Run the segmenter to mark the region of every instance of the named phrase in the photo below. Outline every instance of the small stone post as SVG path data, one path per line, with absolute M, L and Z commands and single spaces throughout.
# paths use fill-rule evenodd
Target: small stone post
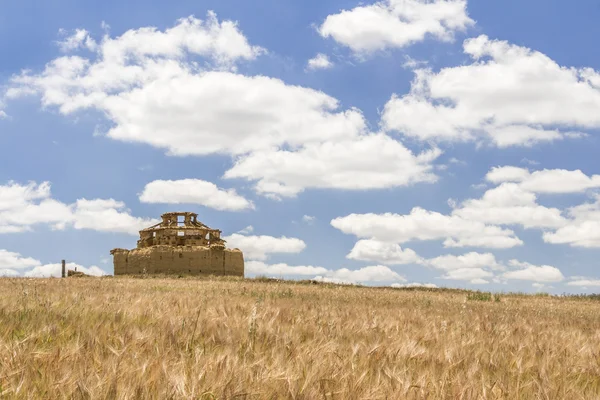
M 65 260 L 62 260 L 62 278 L 65 278 L 66 276 L 66 264 Z

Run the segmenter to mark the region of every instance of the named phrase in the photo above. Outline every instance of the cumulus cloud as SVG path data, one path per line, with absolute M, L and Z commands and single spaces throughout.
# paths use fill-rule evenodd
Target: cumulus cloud
M 572 280 L 567 283 L 568 286 L 587 287 L 600 287 L 600 281 L 599 279 L 595 279 L 582 277 L 573 277 Z
M 2 96 L 0 96 L 0 120 L 7 119 L 8 117 L 8 116 L 4 110 L 3 112 L 3 109 L 5 106 L 4 102 L 2 100 Z
M 48 264 L 39 266 L 34 268 L 30 271 L 25 272 L 23 276 L 28 277 L 40 278 L 57 277 L 61 277 L 62 269 L 62 265 L 58 263 L 54 264 Z M 88 275 L 95 276 L 103 276 L 107 273 L 97 266 L 85 267 L 75 263 L 67 263 L 66 266 L 67 270 L 73 270 L 77 269 L 78 272 L 82 272 Z
M 401 143 L 384 134 L 379 133 L 331 142 L 327 142 L 307 144 L 299 151 L 280 150 L 252 153 L 237 160 L 234 166 L 224 174 L 224 178 L 241 178 L 258 181 L 256 188 L 259 193 L 276 195 L 283 197 L 293 197 L 307 188 L 330 188 L 352 190 L 378 189 L 405 186 L 421 182 L 436 182 L 438 177 L 432 172 L 432 163 L 441 153 L 437 148 L 415 155 Z
M 481 268 L 460 268 L 447 271 L 445 275 L 442 276 L 442 279 L 468 281 L 472 284 L 485 284 L 489 283 L 485 278 L 490 278 L 494 276 L 492 272 L 485 270 Z
M 61 277 L 62 271 L 62 264 L 58 263 L 50 264 L 43 264 L 38 260 L 29 257 L 25 257 L 20 254 L 0 249 L 0 277 Z M 94 276 L 99 276 L 106 275 L 106 272 L 96 266 L 85 267 L 76 263 L 66 263 L 67 270 L 76 270 Z
M 391 287 L 396 288 L 429 288 L 433 289 L 438 288 L 438 286 L 434 284 L 430 283 L 407 283 L 405 284 L 395 283 L 391 285 Z
M 244 235 L 246 235 L 252 233 L 254 231 L 254 227 L 251 225 L 248 226 L 237 232 L 238 233 Z
M 462 207 L 453 210 L 453 214 L 468 219 L 499 225 L 521 225 L 526 228 L 544 228 L 543 238 L 545 242 L 555 244 L 566 244 L 576 247 L 600 247 L 600 196 L 594 195 L 595 201 L 568 208 L 564 210 L 542 206 L 537 203 L 537 194 L 560 194 L 581 193 L 600 187 L 600 175 L 587 175 L 580 170 L 547 169 L 534 171 L 514 166 L 493 167 L 486 175 L 486 180 L 499 186 L 487 191 L 481 199 L 471 199 L 463 202 Z
M 510 230 L 488 225 L 478 221 L 468 220 L 456 215 L 450 216 L 426 210 L 416 207 L 407 215 L 402 215 L 389 213 L 381 214 L 353 214 L 343 217 L 339 217 L 331 221 L 331 225 L 347 234 L 352 234 L 360 238 L 374 239 L 380 241 L 390 243 L 403 243 L 415 240 L 443 240 L 444 247 L 470 247 L 509 248 L 522 245 L 522 241 Z
M 255 236 L 249 236 L 236 233 L 229 236 L 223 237 L 230 248 L 238 248 L 242 250 L 246 259 L 251 260 L 266 260 L 270 254 L 284 254 L 282 253 L 292 254 L 299 253 L 305 249 L 306 245 L 302 240 L 296 238 L 265 236 L 267 235 Z
M 505 166 L 501 167 L 494 167 L 487 173 L 485 178 L 486 180 L 495 184 L 498 184 L 506 182 L 521 182 L 525 181 L 529 176 L 530 178 L 530 173 L 528 169 L 519 167 L 511 166 Z
M 568 223 L 553 232 L 545 232 L 543 236 L 545 242 L 555 244 L 567 244 L 574 247 L 593 248 L 600 247 L 600 195 L 596 195 L 594 202 L 584 204 L 569 208 L 566 213 L 569 216 Z
M 160 220 L 156 219 L 142 218 L 131 216 L 125 207 L 125 203 L 111 199 L 106 200 L 100 199 L 89 200 L 85 199 L 78 199 L 75 204 L 73 216 L 73 227 L 76 229 L 89 229 L 99 231 L 125 233 L 133 235 L 137 235 L 140 230 L 160 222 Z
M 488 268 L 494 270 L 501 270 L 505 267 L 497 261 L 494 254 L 490 253 L 483 253 L 471 252 L 463 255 L 446 255 L 426 260 L 423 263 L 438 269 L 447 271 L 454 270 L 472 268 L 476 269 L 483 268 Z
M 72 204 L 66 204 L 52 198 L 50 182 L 21 184 L 9 181 L 7 185 L 0 185 L 0 233 L 12 233 L 30 231 L 35 225 L 45 225 L 53 229 L 63 229 L 70 227 L 77 229 L 88 229 L 106 232 L 117 232 L 137 235 L 139 230 L 158 222 L 158 220 L 135 217 L 131 216 L 124 203 L 111 199 L 80 199 Z
M 88 31 L 84 29 L 76 29 L 71 35 L 67 36 L 68 34 L 66 31 L 61 29 L 59 32 L 59 34 L 66 37 L 62 40 L 57 42 L 57 44 L 62 52 L 70 52 L 82 49 L 86 49 L 94 52 L 97 48 L 97 42 L 92 38 Z
M 429 259 L 423 259 L 420 263 L 421 265 L 434 268 L 445 273 L 439 278 L 449 280 L 456 280 L 467 281 L 472 284 L 487 284 L 489 279 L 494 277 L 494 271 L 502 271 L 506 269 L 504 265 L 496 259 L 495 255 L 491 253 L 484 253 L 471 252 L 461 255 L 444 255 Z
M 0 249 L 0 269 L 8 269 L 12 270 L 19 269 L 25 269 L 34 267 L 42 265 L 40 261 L 29 257 L 23 257 L 21 254 L 9 251 L 4 249 Z
M 10 269 L 0 269 L 0 277 L 8 278 L 12 278 L 20 276 L 20 274 L 18 271 Z
M 499 186 L 489 190 L 479 199 L 471 199 L 464 202 L 460 208 L 453 210 L 453 215 L 469 220 L 498 225 L 521 225 L 526 228 L 558 228 L 565 225 L 566 221 L 561 214 L 561 210 L 542 206 L 537 203 L 537 198 L 535 194 L 526 190 L 520 185 L 513 183 L 504 183 Z
M 343 10 L 337 14 L 329 15 L 319 28 L 319 33 L 326 38 L 331 37 L 337 42 L 348 47 L 358 54 L 366 54 L 389 48 L 401 48 L 423 40 L 428 36 L 444 41 L 449 41 L 453 39 L 454 32 L 464 30 L 475 22 L 467 16 L 466 5 L 466 0 L 385 0 L 370 5 L 357 7 L 351 10 Z
M 494 167 L 486 176 L 487 180 L 496 184 L 504 182 L 517 182 L 522 189 L 530 192 L 555 194 L 562 193 L 578 193 L 583 192 L 589 189 L 600 188 L 600 175 L 588 176 L 580 170 L 546 169 L 530 172 L 529 169 L 510 166 Z
M 33 225 L 40 224 L 47 224 L 56 228 L 72 219 L 72 209 L 67 205 L 55 200 L 50 197 L 50 182 L 44 182 L 40 184 L 33 182 L 25 184 L 21 184 L 11 181 L 4 185 L 0 185 L 0 233 L 12 233 L 30 230 Z
M 347 256 L 347 258 L 357 260 L 373 262 L 390 265 L 398 265 L 418 263 L 422 261 L 421 257 L 418 256 L 417 253 L 410 249 L 402 249 L 400 245 L 393 243 L 387 243 L 372 239 L 367 240 L 360 240 L 356 243 L 351 251 Z
M 253 203 L 237 193 L 235 189 L 222 189 L 217 187 L 214 183 L 198 179 L 185 179 L 181 180 L 156 180 L 151 182 L 146 185 L 143 191 L 139 196 L 139 200 L 144 203 L 188 204 L 197 204 L 223 211 L 240 211 L 254 208 Z
M 269 265 L 261 261 L 248 261 L 245 265 L 245 271 L 250 274 L 259 275 L 263 275 L 271 277 L 282 277 L 286 275 L 308 275 L 312 276 L 316 274 L 324 274 L 328 272 L 327 268 L 310 266 L 292 266 L 282 263 Z
M 361 111 L 357 109 L 342 109 L 338 100 L 318 90 L 285 84 L 282 80 L 263 76 L 247 76 L 234 72 L 238 62 L 256 59 L 263 49 L 250 45 L 234 21 L 219 22 L 212 12 L 205 21 L 191 17 L 180 20 L 174 27 L 162 31 L 152 28 L 131 29 L 118 37 L 104 36 L 91 57 L 67 55 L 51 60 L 41 73 L 26 71 L 12 78 L 6 98 L 28 95 L 40 96 L 43 107 L 54 108 L 66 116 L 85 110 L 100 111 L 112 124 L 105 136 L 115 140 L 145 144 L 165 150 L 168 155 L 177 156 L 224 154 L 233 157 L 234 165 L 223 177 L 244 179 L 256 183 L 256 191 L 272 198 L 291 197 L 307 188 L 364 189 L 403 186 L 419 182 L 434 182 L 436 178 L 430 166 L 440 153 L 437 149 L 414 155 L 400 142 L 385 134 L 372 134 Z M 209 62 L 201 65 L 195 60 L 199 55 Z
M 313 58 L 307 61 L 307 67 L 309 70 L 326 69 L 332 68 L 334 64 L 332 63 L 327 55 L 320 53 Z
M 393 95 L 385 107 L 382 118 L 382 124 L 386 129 L 399 131 L 405 135 L 423 140 L 458 141 L 488 139 L 498 147 L 521 146 L 531 146 L 540 142 L 547 142 L 569 137 L 579 137 L 573 130 L 600 128 L 600 115 L 596 112 L 600 107 L 600 87 L 595 83 L 600 74 L 589 68 L 580 69 L 561 66 L 547 56 L 539 52 L 482 35 L 464 42 L 464 52 L 472 58 L 472 64 L 446 68 L 436 73 L 429 69 L 416 70 L 411 92 L 403 96 Z
M 356 270 L 352 270 L 345 268 L 333 270 L 322 267 L 308 266 L 293 266 L 283 263 L 269 265 L 261 261 L 250 261 L 246 263 L 246 271 L 251 274 L 258 275 L 265 275 L 271 277 L 298 276 L 315 276 L 314 280 L 333 283 L 359 283 L 382 282 L 394 281 L 399 282 L 406 282 L 405 278 L 400 275 L 386 266 L 370 266 L 361 268 Z
M 396 281 L 405 282 L 406 279 L 386 266 L 378 265 L 376 266 L 370 266 L 361 268 L 357 270 L 351 270 L 344 268 L 331 271 L 327 274 L 327 277 L 345 281 L 353 282 L 357 283 L 376 282 Z
M 559 282 L 564 280 L 564 276 L 558 268 L 546 265 L 538 266 L 529 263 L 512 260 L 509 263 L 510 266 L 520 268 L 516 270 L 506 272 L 501 276 L 506 279 L 519 280 L 525 280 L 537 282 Z

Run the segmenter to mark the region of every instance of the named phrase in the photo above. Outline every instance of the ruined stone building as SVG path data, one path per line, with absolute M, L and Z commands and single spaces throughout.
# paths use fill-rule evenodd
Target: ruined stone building
M 140 238 L 137 243 L 137 248 L 132 250 L 116 248 L 110 252 L 113 257 L 115 275 L 147 274 L 229 275 L 244 276 L 244 261 L 242 252 L 238 249 L 226 249 L 224 240 L 220 236 L 222 231 L 210 228 L 197 220 L 197 214 L 189 212 L 172 212 L 161 215 L 162 222 L 140 231 Z

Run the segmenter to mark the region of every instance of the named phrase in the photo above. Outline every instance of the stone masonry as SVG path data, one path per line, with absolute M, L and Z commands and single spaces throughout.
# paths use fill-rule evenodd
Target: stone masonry
M 244 264 L 243 253 L 238 249 L 226 249 L 224 240 L 220 238 L 221 231 L 210 228 L 197 220 L 197 214 L 188 212 L 172 212 L 161 215 L 162 222 L 153 226 L 140 231 L 140 238 L 137 243 L 137 248 L 132 250 L 116 248 L 110 252 L 113 257 L 115 275 L 156 274 L 210 275 L 221 275 L 244 276 Z

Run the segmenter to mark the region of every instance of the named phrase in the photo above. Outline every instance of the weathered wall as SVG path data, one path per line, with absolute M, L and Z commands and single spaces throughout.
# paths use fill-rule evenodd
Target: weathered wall
M 145 272 L 149 274 L 223 275 L 244 276 L 244 264 L 243 253 L 239 250 L 221 249 L 199 246 L 181 246 L 177 247 L 167 246 L 154 246 L 149 248 L 135 249 L 130 251 L 121 249 L 115 250 L 113 255 L 115 275 L 122 275 L 141 274 Z

